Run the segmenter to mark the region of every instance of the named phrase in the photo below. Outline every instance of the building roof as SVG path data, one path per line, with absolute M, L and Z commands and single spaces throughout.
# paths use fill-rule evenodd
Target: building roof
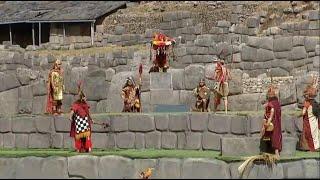
M 111 12 L 126 5 L 127 1 L 6 1 L 0 4 L 0 24 L 6 24 L 26 22 L 71 22 L 92 21 L 101 16 Z

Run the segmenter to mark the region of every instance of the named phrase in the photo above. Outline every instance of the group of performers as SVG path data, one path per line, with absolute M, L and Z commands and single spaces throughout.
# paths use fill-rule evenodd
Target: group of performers
M 281 119 L 281 104 L 279 100 L 277 87 L 271 84 L 267 92 L 265 107 L 265 112 L 261 130 L 261 141 L 260 145 L 261 151 L 275 154 L 279 159 L 282 148 Z M 90 152 L 92 149 L 91 135 L 92 125 L 94 122 L 90 115 L 90 107 L 86 100 L 86 97 L 81 87 L 81 82 L 78 85 L 78 93 L 79 99 L 72 104 L 70 113 L 71 129 L 70 136 L 75 139 L 75 149 L 79 152 Z M 307 87 L 304 93 L 305 100 L 302 113 L 303 119 L 303 131 L 300 142 L 302 148 L 307 150 L 314 151 L 319 150 L 319 131 L 320 125 L 319 121 L 320 109 L 319 105 L 315 100 L 318 90 L 318 78 L 314 78 L 313 83 Z M 63 72 L 61 65 L 61 61 L 57 60 L 54 64 L 52 69 L 49 73 L 47 86 L 48 92 L 47 104 L 46 113 L 57 115 L 62 113 L 61 108 L 62 104 L 64 87 Z M 230 71 L 226 67 L 220 52 L 219 60 L 215 60 L 215 69 L 213 77 L 206 76 L 206 79 L 215 80 L 215 85 L 213 89 L 214 99 L 213 103 L 214 107 L 214 112 L 218 111 L 218 107 L 222 99 L 224 103 L 224 109 L 226 114 L 228 110 L 228 102 L 229 86 L 228 82 L 231 78 Z M 137 84 L 133 77 L 128 77 L 120 93 L 121 98 L 123 99 L 123 112 L 142 112 L 141 95 L 141 86 L 142 64 L 139 68 L 140 79 Z M 156 35 L 151 43 L 151 47 L 155 52 L 153 64 L 149 72 L 166 72 L 169 67 L 168 58 L 168 51 L 175 42 L 174 40 L 160 33 Z M 191 111 L 206 112 L 210 112 L 209 104 L 212 90 L 206 84 L 205 79 L 201 79 L 198 86 L 193 91 L 196 98 L 195 106 Z M 107 128 L 108 124 L 102 124 Z

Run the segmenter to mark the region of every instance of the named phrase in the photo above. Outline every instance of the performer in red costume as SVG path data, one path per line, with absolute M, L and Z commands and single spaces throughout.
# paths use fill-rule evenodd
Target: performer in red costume
M 168 52 L 169 48 L 173 46 L 175 44 L 175 40 L 171 38 L 170 38 L 165 35 L 161 33 L 156 33 L 158 34 L 155 34 L 154 38 L 151 43 L 152 49 L 156 51 L 156 53 L 155 58 L 153 62 L 153 66 L 150 68 L 149 73 L 152 72 L 159 72 L 162 70 L 163 72 L 167 72 L 168 67 L 169 69 L 168 56 Z M 150 59 L 151 61 L 152 52 L 150 52 Z
M 262 137 L 260 147 L 263 152 L 275 154 L 277 159 L 281 158 L 280 157 L 280 153 L 282 149 L 282 142 L 281 121 L 281 105 L 277 96 L 276 90 L 275 86 L 271 85 L 268 90 L 267 95 L 267 102 L 265 105 L 265 112 L 263 125 L 262 130 Z
M 90 115 L 89 108 L 91 107 L 87 104 L 86 99 L 86 97 L 81 88 L 81 83 L 78 83 L 78 91 L 79 99 L 72 104 L 70 116 L 69 121 L 70 119 L 71 123 L 70 137 L 74 137 L 75 141 L 74 146 L 77 152 L 91 152 L 92 148 L 91 133 L 93 121 Z
M 223 59 L 222 58 L 223 53 L 225 53 L 225 50 L 222 50 L 218 56 L 219 58 L 219 60 L 213 62 L 216 62 L 214 77 L 209 77 L 207 76 L 205 77 L 211 80 L 215 80 L 214 93 L 214 111 L 216 112 L 218 109 L 219 104 L 221 103 L 221 99 L 223 99 L 224 102 L 225 114 L 227 114 L 228 108 L 228 101 L 229 89 L 229 85 L 228 81 L 232 79 L 231 76 L 230 70 L 225 67 L 225 63 Z

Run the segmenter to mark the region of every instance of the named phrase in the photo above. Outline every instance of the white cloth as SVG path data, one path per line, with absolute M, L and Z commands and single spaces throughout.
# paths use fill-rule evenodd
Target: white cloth
M 318 119 L 317 117 L 313 115 L 312 110 L 312 106 L 309 106 L 309 108 L 307 110 L 309 120 L 310 128 L 311 133 L 314 145 L 314 148 L 317 149 L 320 147 L 319 140 L 319 132 L 318 123 Z

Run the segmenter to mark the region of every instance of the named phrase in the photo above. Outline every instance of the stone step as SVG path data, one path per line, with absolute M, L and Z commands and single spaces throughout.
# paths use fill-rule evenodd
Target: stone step
M 186 105 L 155 105 L 154 108 L 154 112 L 188 112 L 189 110 Z
M 221 154 L 224 156 L 247 156 L 258 155 L 260 152 L 259 145 L 260 147 L 260 138 L 258 137 L 245 137 L 241 138 L 237 137 L 222 137 L 221 140 Z M 295 155 L 298 138 L 283 136 L 282 143 L 282 151 L 280 152 L 280 156 L 293 156 Z
M 154 90 L 167 89 L 173 90 L 172 75 L 172 74 L 168 72 L 166 73 L 161 72 L 157 73 L 150 73 L 150 91 Z
M 6 158 L 4 157 L 0 158 L 0 179 L 37 179 L 41 178 L 46 179 L 65 179 L 69 178 L 104 179 L 139 179 L 139 174 L 149 168 L 154 168 L 150 179 L 240 179 L 238 168 L 243 162 L 229 163 L 219 160 L 210 158 L 164 158 L 142 159 L 133 159 L 125 157 L 112 155 L 106 156 L 94 156 L 86 154 L 69 157 L 31 157 Z M 264 164 L 260 164 L 254 163 L 252 169 L 241 178 L 253 179 L 272 179 L 276 178 L 280 179 L 295 178 L 309 178 L 320 179 L 319 169 L 320 161 L 316 159 L 308 159 L 286 162 L 281 162 L 276 164 L 275 168 L 271 169 Z
M 93 132 L 92 140 L 95 148 L 121 148 L 125 149 L 130 148 L 142 149 L 146 148 L 167 149 L 182 149 L 205 150 L 221 150 L 221 138 L 233 137 L 241 139 L 247 139 L 258 135 L 260 122 L 260 117 L 230 114 L 226 115 L 222 114 L 189 112 L 187 113 L 174 113 L 169 112 L 165 113 L 130 113 L 108 114 L 92 114 L 93 119 L 98 123 L 106 122 L 110 123 L 110 127 L 106 129 L 99 125 L 94 124 L 92 128 Z M 67 115 L 60 116 L 28 115 L 19 115 L 21 116 L 4 117 L 0 117 L 0 147 L 12 148 L 16 147 L 33 148 L 73 148 L 73 139 L 69 137 L 70 125 Z M 297 138 L 302 129 L 293 126 L 287 131 L 285 127 L 283 133 Z M 288 121 L 290 125 L 295 125 L 292 117 L 284 113 L 284 122 Z M 249 126 L 251 121 L 256 121 L 257 125 Z M 254 148 L 257 148 L 254 143 Z

